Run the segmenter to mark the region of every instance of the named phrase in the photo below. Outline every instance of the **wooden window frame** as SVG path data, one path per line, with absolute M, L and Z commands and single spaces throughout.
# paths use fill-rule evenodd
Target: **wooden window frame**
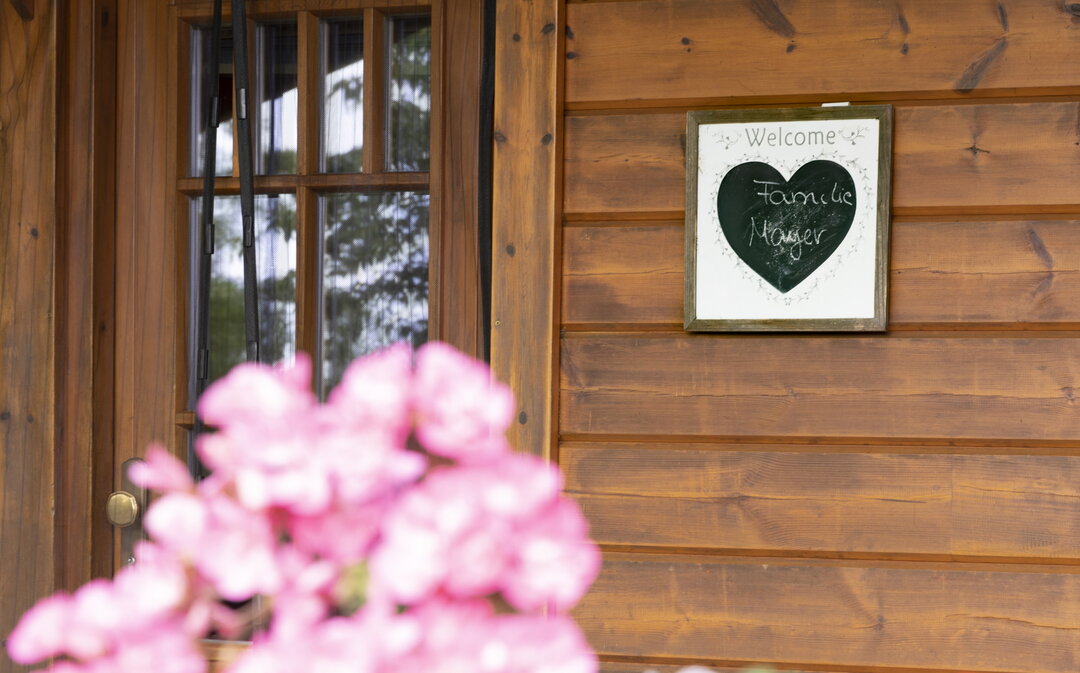
M 315 354 L 318 342 L 319 199 L 323 193 L 421 191 L 429 193 L 429 338 L 446 341 L 479 358 L 485 351 L 478 217 L 480 45 L 478 40 L 446 40 L 447 31 L 468 30 L 479 39 L 482 32 L 481 3 L 458 0 L 358 0 L 346 3 L 339 0 L 264 0 L 249 6 L 248 35 L 254 36 L 257 23 L 296 19 L 298 34 L 298 149 L 296 174 L 254 176 L 255 194 L 293 193 L 296 197 L 298 221 L 296 350 Z M 384 169 L 385 117 L 385 30 L 387 17 L 429 11 L 432 24 L 430 170 L 426 172 L 395 172 Z M 363 16 L 365 73 L 381 73 L 364 79 L 364 172 L 336 174 L 318 171 L 321 139 L 319 29 L 322 19 Z M 209 23 L 213 4 L 207 0 L 178 0 L 173 29 L 176 51 L 172 108 L 180 115 L 175 130 L 175 196 L 177 259 L 177 354 L 175 400 L 177 430 L 182 434 L 194 426 L 194 414 L 187 402 L 189 367 L 188 225 L 192 198 L 202 194 L 203 178 L 190 176 L 190 124 L 185 122 L 190 101 L 191 28 Z M 234 175 L 215 179 L 215 195 L 239 194 L 239 178 Z M 443 192 L 452 181 L 456 188 L 472 186 L 473 190 Z M 225 2 L 222 21 L 229 22 L 231 13 Z M 445 123 L 448 117 L 457 120 L 453 127 Z M 254 38 L 248 47 L 254 55 Z

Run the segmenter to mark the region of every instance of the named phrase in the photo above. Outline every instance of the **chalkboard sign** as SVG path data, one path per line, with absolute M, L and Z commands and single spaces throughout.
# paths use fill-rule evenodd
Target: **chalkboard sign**
M 745 111 L 696 111 L 688 113 L 687 174 L 686 329 L 691 331 L 884 330 L 886 322 L 886 283 L 892 111 L 890 106 L 848 107 Z

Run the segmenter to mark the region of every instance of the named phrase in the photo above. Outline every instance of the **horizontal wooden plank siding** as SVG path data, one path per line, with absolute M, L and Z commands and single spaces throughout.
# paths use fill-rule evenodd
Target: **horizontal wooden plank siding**
M 603 673 L 673 672 L 697 663 L 730 672 L 760 663 L 781 671 L 848 673 L 1061 673 L 1080 670 L 1080 189 L 1080 3 L 1039 0 L 974 0 L 970 2 L 866 2 L 859 0 L 566 0 L 562 202 L 555 312 L 561 326 L 556 437 L 567 491 L 581 504 L 606 555 L 604 572 L 575 614 L 600 655 Z M 687 333 L 683 330 L 686 111 L 813 106 L 836 100 L 894 105 L 887 331 L 879 334 Z
M 561 422 L 563 434 L 599 433 L 660 435 L 894 437 L 943 438 L 1080 439 L 1080 404 L 1077 399 L 1080 338 L 920 338 L 757 336 L 650 336 L 581 334 L 563 339 Z
M 1080 558 L 1080 456 L 985 455 L 744 451 L 725 451 L 720 448 L 664 444 L 568 443 L 559 450 L 567 476 L 567 490 L 579 501 L 592 523 L 593 539 L 608 544 L 727 550 L 768 550 L 798 554 L 806 552 L 983 557 Z
M 594 589 L 574 612 L 601 655 L 629 655 L 644 651 L 660 657 L 776 662 L 817 667 L 858 667 L 1004 672 L 1073 673 L 1080 668 L 1080 575 L 1039 570 L 1037 566 L 1010 573 L 1006 568 L 985 572 L 971 567 L 925 564 L 860 565 L 820 561 L 780 561 L 677 556 L 609 554 Z
M 668 664 L 667 665 L 642 662 L 636 663 L 629 661 L 612 662 L 608 661 L 601 661 L 599 667 L 599 673 L 676 673 L 684 668 L 684 666 Z M 771 666 L 766 668 L 738 668 L 709 666 L 710 670 L 716 673 L 785 673 L 785 671 Z
M 900 91 L 912 96 L 940 97 L 1001 92 L 1061 90 L 1079 83 L 1074 59 L 1080 50 L 1079 11 L 1073 3 L 1036 0 L 918 3 L 872 3 L 831 0 L 804 2 L 689 0 L 655 0 L 647 2 L 569 4 L 567 22 L 575 37 L 567 42 L 566 89 L 567 103 L 701 98 L 719 103 L 765 98 L 791 98 L 833 100 L 863 99 Z
M 892 223 L 889 319 L 894 327 L 910 324 L 988 323 L 998 325 L 1035 324 L 1050 326 L 1080 322 L 1080 220 L 1042 221 L 900 221 Z M 683 318 L 683 223 L 675 221 L 658 224 L 623 226 L 568 226 L 563 233 L 563 324 L 610 325 L 658 325 L 681 330 Z
M 910 209 L 931 208 L 971 209 L 1008 208 L 1054 209 L 1080 203 L 1080 195 L 1075 188 L 1075 168 L 1080 162 L 1080 103 L 1064 103 L 897 107 L 895 127 L 893 207 Z M 566 127 L 565 209 L 567 213 L 614 213 L 650 211 L 683 211 L 685 196 L 685 112 L 649 114 L 621 114 L 568 117 Z

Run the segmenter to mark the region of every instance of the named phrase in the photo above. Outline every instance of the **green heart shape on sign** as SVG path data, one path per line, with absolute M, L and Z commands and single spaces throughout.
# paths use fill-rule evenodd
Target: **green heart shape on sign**
M 826 261 L 838 248 L 851 228 L 856 209 L 856 189 L 850 173 L 837 163 L 826 160 L 816 160 L 804 164 L 787 180 L 771 165 L 761 162 L 747 162 L 734 167 L 724 176 L 717 193 L 718 216 L 722 231 L 736 254 L 756 273 L 782 293 L 787 293 L 803 281 Z

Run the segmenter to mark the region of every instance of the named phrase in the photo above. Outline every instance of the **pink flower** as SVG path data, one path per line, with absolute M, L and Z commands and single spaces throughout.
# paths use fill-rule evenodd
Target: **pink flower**
M 342 421 L 355 428 L 363 428 L 366 433 L 376 430 L 385 430 L 400 443 L 404 442 L 409 430 L 412 380 L 412 352 L 408 345 L 399 343 L 354 361 L 346 368 L 340 384 L 329 394 L 327 404 Z
M 113 589 L 116 602 L 124 608 L 124 622 L 131 625 L 141 625 L 173 619 L 187 609 L 192 598 L 193 590 L 189 583 L 188 569 L 178 558 L 147 542 L 141 542 L 135 551 L 137 563 L 124 568 L 117 573 L 113 581 Z
M 273 369 L 257 364 L 241 364 L 210 387 L 199 402 L 199 412 L 207 422 L 220 427 L 218 433 L 201 437 L 197 444 L 200 457 L 207 466 L 213 469 L 218 480 L 234 482 L 239 500 L 251 509 L 285 506 L 308 512 L 318 511 L 326 507 L 331 499 L 330 484 L 317 462 L 312 460 L 312 450 L 318 436 L 320 423 L 315 397 L 309 388 L 311 363 L 305 356 L 299 356 L 294 367 Z
M 242 365 L 209 389 L 198 407 L 202 416 L 219 431 L 199 438 L 197 449 L 214 474 L 196 484 L 183 464 L 158 445 L 150 448 L 146 461 L 131 472 L 136 483 L 164 492 L 149 508 L 143 523 L 154 540 L 138 545 L 135 565 L 119 571 L 113 580 L 94 580 L 77 591 L 41 601 L 25 615 L 8 640 L 12 658 L 21 664 L 59 657 L 53 673 L 109 673 L 150 669 L 162 673 L 205 673 L 206 664 L 197 643 L 211 631 L 236 637 L 250 617 L 247 608 L 232 610 L 227 603 L 264 595 L 272 620 L 230 670 L 240 673 L 271 673 L 302 670 L 338 673 L 595 673 L 596 661 L 575 624 L 564 616 L 494 613 L 493 599 L 504 608 L 534 613 L 548 606 L 565 611 L 577 601 L 598 572 L 599 552 L 587 538 L 587 524 L 577 505 L 562 496 L 559 469 L 530 456 L 510 453 L 503 435 L 514 409 L 508 388 L 492 382 L 487 368 L 440 344 L 428 344 L 414 358 L 406 345 L 393 347 L 352 364 L 327 404 L 319 405 L 310 390 L 310 362 L 302 355 L 291 369 Z
M 414 603 L 424 599 L 441 587 L 456 596 L 467 597 L 490 594 L 497 590 L 500 577 L 506 565 L 506 553 L 500 546 L 513 530 L 510 520 L 492 515 L 484 506 L 481 480 L 468 468 L 435 470 L 426 480 L 406 494 L 387 518 L 382 542 L 373 553 L 372 562 L 373 584 L 400 602 Z
M 310 388 L 311 361 L 305 354 L 298 352 L 294 366 L 271 368 L 257 364 L 244 363 L 234 367 L 228 375 L 212 384 L 198 401 L 198 412 L 206 422 L 221 429 L 228 429 L 237 425 L 258 426 L 268 423 L 287 425 L 290 420 L 314 408 L 316 400 Z
M 508 665 L 503 669 L 509 673 L 595 673 L 598 667 L 597 658 L 574 621 L 568 617 L 558 616 L 506 615 L 498 618 L 497 641 L 508 654 Z
M 551 602 L 561 609 L 574 605 L 597 574 L 600 554 L 587 537 L 587 525 L 576 504 L 559 498 L 560 479 L 557 469 L 531 456 L 507 454 L 491 463 L 433 470 L 423 482 L 408 492 L 386 519 L 382 541 L 372 554 L 372 583 L 395 600 L 408 604 L 417 603 L 440 591 L 452 597 L 467 598 L 484 596 L 501 591 L 517 609 L 536 610 Z
M 218 480 L 234 482 L 238 500 L 250 509 L 256 510 L 279 506 L 306 512 L 317 512 L 328 506 L 332 498 L 331 485 L 325 472 L 314 456 L 318 434 L 316 423 L 309 415 L 283 423 L 269 420 L 261 424 L 233 425 L 228 430 L 200 438 L 197 447 L 204 462 L 214 468 Z
M 12 660 L 20 664 L 30 664 L 60 655 L 66 652 L 66 633 L 72 601 L 70 595 L 63 593 L 58 593 L 40 600 L 24 614 L 7 640 L 7 649 Z
M 288 518 L 286 526 L 292 541 L 296 546 L 314 556 L 348 565 L 366 557 L 380 531 L 381 519 L 388 506 L 384 500 L 360 505 L 337 506 L 317 515 L 296 515 Z
M 145 461 L 136 463 L 130 468 L 129 473 L 131 479 L 136 485 L 162 492 L 189 491 L 194 488 L 194 482 L 186 465 L 177 459 L 160 444 L 153 444 L 148 448 Z
M 341 386 L 331 394 L 331 403 L 317 407 L 307 385 L 306 359 L 301 359 L 296 368 L 275 370 L 255 365 L 239 367 L 208 390 L 200 407 L 221 425 L 221 432 L 200 438 L 197 449 L 206 464 L 214 469 L 217 479 L 234 484 L 238 501 L 251 510 L 279 508 L 301 516 L 315 517 L 334 507 L 335 500 L 363 504 L 418 478 L 427 465 L 423 455 L 404 450 L 411 416 L 408 406 L 411 375 L 411 353 L 402 345 L 357 361 L 350 367 Z
M 196 642 L 184 633 L 178 624 L 161 624 L 158 628 L 144 632 L 140 637 L 132 637 L 121 642 L 114 653 L 105 661 L 101 662 L 101 671 L 154 671 L 154 673 L 205 673 L 207 666 L 206 659 Z
M 374 616 L 365 612 L 353 617 L 333 617 L 313 625 L 306 631 L 286 639 L 272 635 L 257 640 L 229 669 L 229 673 L 294 673 L 298 671 L 317 671 L 321 673 L 380 673 L 392 671 L 390 664 L 416 641 L 418 635 L 407 619 L 390 616 Z
M 419 608 L 413 613 L 420 621 L 423 640 L 415 650 L 389 670 L 395 673 L 595 673 L 597 666 L 596 658 L 574 622 L 566 617 L 546 617 L 522 615 L 493 615 L 488 605 L 482 601 L 463 602 L 434 601 Z
M 331 561 L 316 559 L 302 550 L 292 546 L 285 546 L 278 555 L 285 581 L 281 589 L 274 593 L 269 604 L 272 608 L 273 616 L 270 626 L 270 636 L 277 640 L 294 640 L 303 637 L 330 614 L 335 605 L 334 592 L 343 572 L 343 565 Z
M 208 480 L 200 484 L 199 495 L 175 493 L 160 498 L 148 510 L 145 521 L 146 528 L 162 546 L 195 566 L 226 600 L 241 601 L 259 593 L 272 593 L 282 585 L 282 577 L 277 561 L 277 534 L 269 517 L 246 509 L 224 495 L 205 486 L 214 484 Z
M 505 452 L 508 448 L 504 435 L 513 415 L 513 397 L 508 387 L 492 380 L 488 366 L 471 359 L 443 343 L 430 342 L 417 351 L 413 405 L 417 414 L 416 434 L 421 443 L 432 453 L 462 461 L 484 461 Z
M 130 670 L 125 662 L 144 660 L 143 656 L 177 654 L 175 673 L 197 673 L 202 667 L 192 667 L 192 658 L 182 656 L 182 649 L 192 647 L 192 636 L 184 626 L 184 620 L 190 616 L 189 593 L 183 568 L 174 559 L 158 554 L 146 553 L 141 564 L 123 569 L 112 582 L 100 578 L 83 586 L 71 596 L 60 594 L 42 601 L 25 615 L 9 640 L 9 650 L 14 661 L 28 663 L 62 655 L 67 655 L 86 664 L 81 670 Z M 194 635 L 201 636 L 206 632 L 203 623 Z M 144 546 L 139 553 L 151 550 Z
M 565 499 L 560 499 L 521 528 L 509 546 L 514 549 L 514 557 L 504 580 L 503 595 L 511 605 L 521 610 L 537 610 L 550 602 L 557 610 L 568 610 L 583 596 L 598 574 L 601 560 L 599 550 L 587 537 L 588 525 L 577 504 Z
M 332 494 L 344 503 L 363 504 L 382 497 L 419 478 L 427 467 L 427 460 L 419 453 L 406 450 L 402 442 L 403 437 L 396 437 L 383 430 L 360 429 L 343 424 L 331 408 L 325 408 L 325 414 L 328 418 L 314 442 L 308 459 L 320 469 L 330 485 Z

